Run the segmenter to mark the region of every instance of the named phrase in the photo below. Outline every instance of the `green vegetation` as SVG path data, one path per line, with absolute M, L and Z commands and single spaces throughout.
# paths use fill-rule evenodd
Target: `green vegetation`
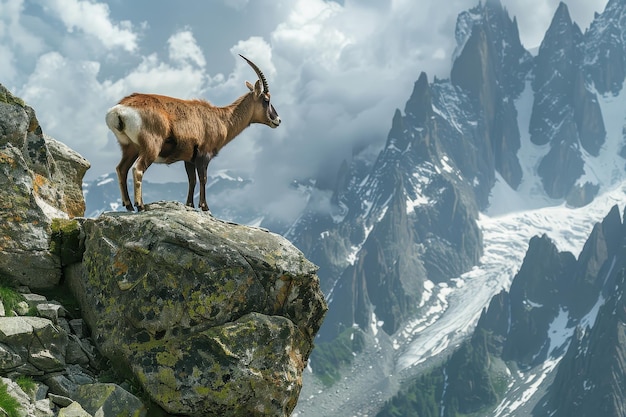
M 15 381 L 25 393 L 32 396 L 35 392 L 37 389 L 37 385 L 30 376 L 20 375 Z
M 5 412 L 8 417 L 21 417 L 21 406 L 17 399 L 10 395 L 7 390 L 7 385 L 3 383 L 0 383 L 0 408 Z
M 345 366 L 351 364 L 354 357 L 353 353 L 361 352 L 364 346 L 365 341 L 363 333 L 358 329 L 352 328 L 348 328 L 341 333 L 337 338 L 330 342 L 317 343 L 312 352 L 310 362 L 314 372 L 326 386 L 331 386 L 341 378 L 340 369 Z
M 465 342 L 453 353 L 443 366 L 434 369 L 424 374 L 409 384 L 407 388 L 387 402 L 377 417 L 398 417 L 402 416 L 437 417 L 456 417 L 482 415 L 486 415 L 487 410 L 496 405 L 499 400 L 505 394 L 508 387 L 508 378 L 503 370 L 506 365 L 497 357 L 492 357 L 488 348 L 495 343 L 490 332 L 481 329 L 477 329 L 471 340 Z M 444 409 L 442 413 L 441 407 L 443 403 Z
M 51 227 L 51 234 L 50 251 L 59 257 L 63 266 L 69 265 L 81 261 L 84 250 L 84 246 L 81 241 L 81 232 L 80 223 L 76 220 L 71 220 L 55 218 L 52 222 Z
M 393 397 L 384 407 L 376 417 L 440 417 L 440 399 L 444 383 L 444 378 L 442 368 L 438 368 L 426 374 L 421 376 L 411 384 L 406 391 Z
M 0 299 L 4 306 L 7 315 L 16 308 L 17 304 L 24 300 L 23 295 L 18 292 L 11 286 L 3 282 L 0 282 Z

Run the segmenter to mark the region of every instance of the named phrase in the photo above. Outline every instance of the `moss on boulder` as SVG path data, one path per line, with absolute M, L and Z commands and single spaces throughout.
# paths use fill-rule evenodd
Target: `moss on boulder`
M 302 382 L 302 374 L 327 307 L 319 287 L 316 269 L 288 240 L 265 230 L 226 223 L 177 203 L 156 203 L 147 206 L 147 211 L 140 213 L 107 213 L 94 220 L 84 221 L 85 236 L 84 273 L 72 279 L 71 285 L 101 352 L 139 381 L 151 398 L 169 413 L 187 415 L 290 415 L 297 401 Z

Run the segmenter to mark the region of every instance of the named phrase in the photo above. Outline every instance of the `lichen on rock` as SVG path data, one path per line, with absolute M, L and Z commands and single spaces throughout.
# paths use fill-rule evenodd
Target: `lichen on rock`
M 85 207 L 82 191 L 82 179 L 90 164 L 78 154 L 59 142 L 43 134 L 33 109 L 14 96 L 0 84 L 0 274 L 13 281 L 34 288 L 52 287 L 60 281 L 61 267 L 58 255 L 49 251 L 49 245 L 52 219 L 83 216 Z
M 85 248 L 82 273 L 69 280 L 101 352 L 137 380 L 156 403 L 172 414 L 195 415 L 289 415 L 295 406 L 302 383 L 302 374 L 327 307 L 319 287 L 316 269 L 287 239 L 261 229 L 226 223 L 178 203 L 153 203 L 143 213 L 105 213 L 98 218 L 84 220 Z

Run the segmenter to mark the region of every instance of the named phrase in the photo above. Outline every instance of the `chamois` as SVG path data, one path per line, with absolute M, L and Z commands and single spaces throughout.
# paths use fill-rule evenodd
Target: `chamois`
M 237 99 L 232 104 L 222 107 L 215 106 L 204 100 L 184 100 L 160 95 L 134 93 L 124 98 L 106 113 L 106 123 L 115 135 L 122 149 L 122 158 L 116 168 L 123 204 L 128 211 L 134 211 L 129 195 L 127 185 L 128 170 L 135 163 L 133 171 L 135 205 L 138 211 L 144 210 L 142 195 L 142 179 L 145 172 L 153 162 L 170 164 L 179 161 L 184 161 L 188 180 L 187 206 L 194 207 L 193 199 L 196 182 L 196 172 L 200 183 L 200 197 L 199 206 L 204 212 L 209 210 L 206 200 L 207 167 L 211 159 L 215 157 L 222 148 L 252 123 L 260 123 L 275 128 L 279 126 L 281 120 L 270 101 L 270 94 L 267 80 L 259 68 L 252 62 L 240 54 L 256 73 L 258 78 L 254 86 L 246 80 L 245 84 L 250 91 Z

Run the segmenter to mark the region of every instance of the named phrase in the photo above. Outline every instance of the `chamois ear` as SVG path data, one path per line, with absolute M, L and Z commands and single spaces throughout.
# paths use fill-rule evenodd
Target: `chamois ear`
M 263 88 L 260 80 L 257 80 L 255 83 L 254 88 L 254 92 L 256 96 L 260 97 L 263 93 Z
M 250 91 L 253 91 L 254 89 L 252 85 L 249 81 L 245 81 L 245 85 L 249 88 Z

